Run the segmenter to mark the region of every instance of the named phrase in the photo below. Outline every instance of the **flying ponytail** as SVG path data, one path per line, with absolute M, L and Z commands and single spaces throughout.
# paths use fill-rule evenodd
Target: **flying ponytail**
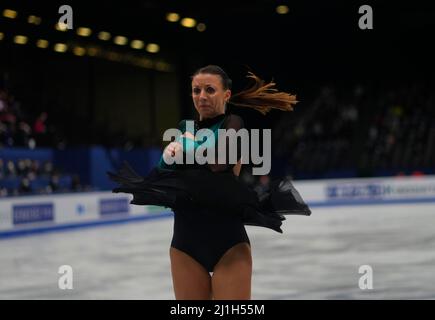
M 253 108 L 260 112 L 264 115 L 272 109 L 278 109 L 282 111 L 293 111 L 294 105 L 297 103 L 296 96 L 285 92 L 278 91 L 275 87 L 276 83 L 272 81 L 267 83 L 251 72 L 246 76 L 254 81 L 253 85 L 243 91 L 236 94 L 231 97 L 229 103 L 235 106 Z
M 297 103 L 296 96 L 285 92 L 279 91 L 275 88 L 276 83 L 272 81 L 268 83 L 266 83 L 252 72 L 248 72 L 247 78 L 253 79 L 253 85 L 242 91 L 233 95 L 228 102 L 234 106 L 252 108 L 260 112 L 264 115 L 272 109 L 278 109 L 282 111 L 293 111 L 294 105 Z M 223 88 L 226 90 L 232 88 L 232 81 L 223 69 L 215 65 L 208 65 L 197 70 L 192 76 L 192 78 L 198 74 L 211 74 L 218 75 L 221 77 Z

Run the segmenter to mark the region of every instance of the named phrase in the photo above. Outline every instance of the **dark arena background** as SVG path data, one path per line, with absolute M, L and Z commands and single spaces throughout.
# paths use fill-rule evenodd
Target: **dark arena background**
M 0 1 L 0 299 L 174 300 L 168 251 L 173 227 L 173 213 L 165 207 L 131 205 L 129 195 L 110 192 L 115 185 L 106 175 L 127 161 L 142 175 L 148 174 L 157 163 L 167 142 L 162 139 L 165 129 L 175 128 L 181 120 L 197 118 L 191 95 L 191 75 L 202 66 L 213 64 L 221 66 L 233 80 L 233 94 L 248 86 L 247 71 L 251 71 L 266 81 L 274 81 L 278 89 L 298 95 L 294 112 L 272 111 L 265 116 L 252 109 L 230 106 L 232 112 L 242 116 L 248 129 L 272 129 L 272 169 L 268 175 L 253 176 L 251 165 L 244 165 L 239 178 L 259 193 L 276 177 L 288 175 L 312 211 L 311 217 L 287 216 L 281 235 L 264 228 L 246 227 L 252 244 L 253 263 L 252 298 L 258 300 L 343 299 L 348 300 L 435 299 L 435 109 L 434 45 L 435 9 L 429 2 L 351 1 L 282 1 L 252 0 L 190 1 Z M 58 12 L 63 5 L 71 7 L 71 30 L 59 22 L 67 11 Z M 372 27 L 364 28 L 368 20 L 360 7 L 371 7 Z

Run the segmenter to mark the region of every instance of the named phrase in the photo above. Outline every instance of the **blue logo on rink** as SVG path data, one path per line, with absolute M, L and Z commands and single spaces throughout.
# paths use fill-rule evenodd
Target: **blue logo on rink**
M 378 198 L 382 197 L 385 193 L 385 186 L 378 184 L 353 184 L 355 185 L 349 184 L 344 184 L 340 185 L 331 185 L 327 186 L 326 191 L 327 198 L 336 199 L 342 199 L 365 198 Z
M 29 223 L 48 221 L 54 221 L 54 209 L 52 203 L 46 203 L 42 204 L 22 205 L 13 205 L 13 221 L 14 225 Z
M 129 199 L 127 198 L 118 198 L 116 199 L 101 199 L 100 202 L 100 213 L 101 215 L 112 214 L 129 213 Z
M 86 209 L 85 205 L 81 204 L 78 204 L 76 207 L 76 213 L 79 215 L 85 214 L 86 213 Z
M 433 199 L 435 196 L 435 184 L 431 182 L 419 181 L 411 181 L 400 182 L 394 181 L 394 183 L 384 183 L 380 182 L 376 183 L 351 183 L 331 184 L 326 186 L 324 190 L 326 199 L 330 201 L 341 200 L 360 200 L 401 201 L 408 201 L 411 199 Z

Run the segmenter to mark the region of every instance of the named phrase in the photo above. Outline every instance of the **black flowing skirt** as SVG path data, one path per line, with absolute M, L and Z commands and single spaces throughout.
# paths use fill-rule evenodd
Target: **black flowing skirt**
M 169 170 L 156 167 L 145 177 L 138 175 L 130 166 L 126 161 L 117 173 L 107 172 L 111 180 L 116 182 L 120 185 L 113 190 L 114 193 L 129 193 L 134 196 L 130 204 L 141 205 L 155 205 L 170 208 L 174 211 L 179 210 L 194 209 L 199 207 L 217 209 L 224 214 L 239 214 L 244 224 L 269 228 L 282 233 L 281 226 L 285 215 L 310 215 L 311 211 L 291 182 L 289 178 L 271 181 L 269 190 L 260 195 L 241 181 L 230 172 L 216 173 L 205 167 L 196 167 L 177 170 Z

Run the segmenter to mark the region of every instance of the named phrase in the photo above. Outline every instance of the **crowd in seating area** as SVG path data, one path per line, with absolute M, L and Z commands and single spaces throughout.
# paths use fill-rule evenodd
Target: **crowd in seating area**
M 0 197 L 10 196 L 36 194 L 50 194 L 60 192 L 69 192 L 88 190 L 90 187 L 82 186 L 78 174 L 62 173 L 59 168 L 55 168 L 52 162 L 48 161 L 41 163 L 37 160 L 28 158 L 20 159 L 13 161 L 0 158 Z M 39 147 L 53 147 L 51 137 L 51 132 L 47 123 L 48 114 L 44 112 L 39 113 L 36 117 L 32 118 L 21 107 L 21 105 L 9 91 L 0 88 L 0 148 L 13 148 L 18 147 L 32 149 Z
M 331 84 L 321 86 L 297 105 L 296 111 L 282 114 L 272 129 L 273 141 L 272 149 L 274 162 L 285 174 L 297 179 L 307 179 L 422 174 L 435 174 L 435 93 L 431 82 L 415 82 L 408 84 L 367 83 L 343 85 Z M 47 193 L 84 190 L 76 174 L 62 174 L 50 163 L 43 163 L 30 159 L 23 159 L 15 162 L 0 160 L 0 196 L 34 193 Z M 41 112 L 32 118 L 23 111 L 18 101 L 6 90 L 0 89 L 0 148 L 25 147 L 31 149 L 42 146 L 57 147 L 50 138 L 55 127 L 47 124 L 48 116 L 47 112 Z M 252 178 L 245 172 L 242 178 L 255 187 L 262 189 L 270 183 L 270 178 L 256 177 Z
M 297 115 L 287 114 L 277 124 L 274 131 L 274 146 L 275 156 L 282 160 L 289 174 L 297 178 L 316 178 L 396 175 L 426 173 L 434 173 L 435 165 L 435 93 L 432 85 L 416 83 L 392 87 L 369 85 L 356 85 L 352 87 L 324 86 L 315 99 L 298 105 Z
M 48 112 L 42 111 L 35 115 L 29 114 L 28 110 L 22 108 L 21 103 L 8 90 L 0 88 L 0 147 L 27 147 L 31 149 L 44 146 L 51 147 L 53 144 L 53 134 L 56 129 L 53 125 L 48 123 Z
M 47 194 L 66 192 L 71 192 L 86 191 L 90 187 L 81 186 L 79 175 L 64 174 L 54 167 L 52 161 L 47 161 L 41 164 L 38 160 L 26 159 L 19 159 L 16 163 L 10 160 L 4 161 L 0 157 L 0 197 L 12 195 Z

